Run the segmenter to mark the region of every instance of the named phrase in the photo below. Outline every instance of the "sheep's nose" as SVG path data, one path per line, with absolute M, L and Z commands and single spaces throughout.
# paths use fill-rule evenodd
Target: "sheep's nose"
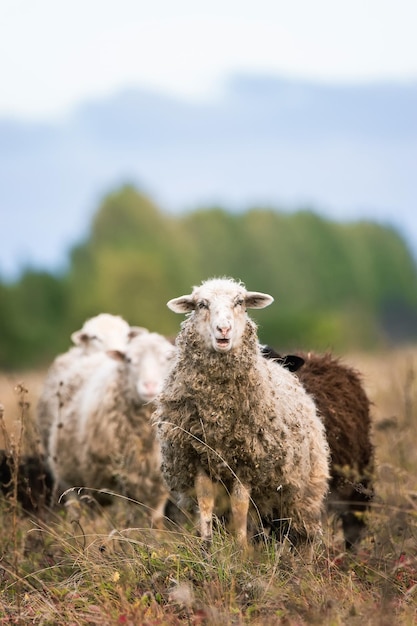
M 154 381 L 143 381 L 142 384 L 142 391 L 144 395 L 149 396 L 156 396 L 158 392 L 158 384 Z
M 229 326 L 221 326 L 223 327 L 218 326 L 217 329 L 221 334 L 224 338 L 228 334 L 231 329 L 231 325 L 227 325 Z

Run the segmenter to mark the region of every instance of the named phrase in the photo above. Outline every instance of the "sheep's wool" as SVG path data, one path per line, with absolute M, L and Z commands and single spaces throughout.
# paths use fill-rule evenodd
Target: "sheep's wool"
M 195 317 L 192 312 L 183 323 L 177 339 L 177 361 L 158 400 L 155 416 L 162 448 L 162 469 L 166 482 L 173 491 L 183 494 L 192 492 L 197 469 L 201 468 L 214 480 L 222 483 L 228 491 L 236 478 L 250 487 L 252 500 L 260 514 L 291 517 L 293 526 L 301 532 L 312 533 L 317 529 L 328 480 L 328 450 L 321 422 L 317 416 L 313 402 L 294 375 L 282 367 L 261 357 L 255 324 L 248 316 L 242 343 L 238 349 L 223 353 L 207 349 L 193 323 Z
M 151 418 L 154 407 L 153 401 L 145 403 L 138 394 L 139 370 L 141 362 L 147 350 L 161 357 L 159 376 L 163 378 L 168 363 L 164 358 L 173 347 L 163 336 L 146 332 L 131 341 L 122 360 L 116 360 L 98 355 L 85 357 L 97 366 L 94 372 L 76 391 L 70 401 L 63 404 L 59 415 L 53 424 L 50 440 L 50 452 L 49 461 L 57 483 L 63 490 L 72 487 L 84 487 L 98 490 L 97 499 L 104 502 L 109 498 L 99 490 L 109 490 L 129 497 L 153 509 L 157 509 L 164 502 L 167 495 L 160 468 L 160 448 Z

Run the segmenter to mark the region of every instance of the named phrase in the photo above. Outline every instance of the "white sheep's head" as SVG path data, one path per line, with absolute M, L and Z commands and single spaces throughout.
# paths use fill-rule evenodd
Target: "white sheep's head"
M 172 299 L 166 304 L 175 313 L 192 313 L 195 327 L 207 347 L 221 353 L 225 353 L 240 346 L 247 320 L 246 308 L 258 309 L 263 308 L 271 304 L 274 300 L 272 296 L 259 292 L 247 291 L 243 283 L 234 280 L 230 278 L 215 278 L 203 282 L 200 286 L 194 287 L 191 294 Z
M 72 333 L 71 338 L 74 344 L 82 349 L 85 354 L 112 349 L 115 350 L 123 350 L 131 338 L 147 330 L 140 327 L 131 327 L 122 317 L 106 313 L 102 313 L 85 321 L 81 329 Z
M 114 359 L 123 363 L 126 368 L 126 375 L 128 376 L 129 386 L 133 391 L 140 403 L 152 402 L 161 391 L 165 379 L 172 364 L 175 353 L 175 346 L 162 335 L 145 330 L 132 339 L 124 351 L 114 350 L 108 351 L 107 355 Z

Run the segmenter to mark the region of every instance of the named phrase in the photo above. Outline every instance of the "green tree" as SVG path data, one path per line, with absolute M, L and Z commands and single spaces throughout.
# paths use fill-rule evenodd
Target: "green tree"
M 260 340 L 284 351 L 299 349 L 343 351 L 354 348 L 371 348 L 392 342 L 417 340 L 417 269 L 415 261 L 400 234 L 391 228 L 369 222 L 339 223 L 327 220 L 308 208 L 292 213 L 257 206 L 236 214 L 220 207 L 203 208 L 176 216 L 163 212 L 145 195 L 129 184 L 105 196 L 92 221 L 88 236 L 70 251 L 69 270 L 59 276 L 28 270 L 12 285 L 0 285 L 0 365 L 3 369 L 43 364 L 70 345 L 70 333 L 81 327 L 85 319 L 104 311 L 121 315 L 130 323 L 171 335 L 177 332 L 181 319 L 165 306 L 169 299 L 190 291 L 193 285 L 213 276 L 231 276 L 244 282 L 248 288 L 267 292 L 274 296 L 275 302 L 265 310 L 250 312 L 259 325 Z
M 1 286 L 1 295 L 0 322 L 1 326 L 0 341 L 0 366 L 5 369 L 16 368 L 22 365 L 31 366 L 48 363 L 57 350 L 69 344 L 62 336 L 62 321 L 66 314 L 67 302 L 67 294 L 61 279 L 44 272 L 38 272 L 27 270 L 18 282 L 9 286 Z

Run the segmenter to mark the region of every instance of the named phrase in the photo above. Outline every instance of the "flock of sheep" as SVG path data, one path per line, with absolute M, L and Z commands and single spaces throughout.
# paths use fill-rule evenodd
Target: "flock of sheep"
M 104 313 L 88 320 L 80 331 L 72 334 L 73 347 L 54 361 L 47 374 L 37 408 L 37 423 L 46 461 L 46 472 L 53 484 L 52 505 L 63 495 L 68 507 L 76 506 L 80 493 L 87 489 L 100 503 L 111 502 L 116 493 L 136 503 L 153 527 L 163 528 L 169 518 L 176 523 L 196 519 L 203 542 L 211 543 L 214 519 L 223 519 L 243 548 L 256 538 L 268 536 L 289 540 L 296 548 L 311 548 L 320 537 L 324 512 L 334 510 L 341 520 L 347 549 L 358 543 L 364 524 L 364 514 L 372 498 L 373 453 L 369 403 L 358 373 L 330 355 L 301 354 L 283 356 L 259 342 L 256 326 L 246 310 L 263 308 L 274 302 L 270 294 L 248 291 L 242 283 L 230 278 L 213 278 L 192 289 L 192 293 L 168 301 L 168 308 L 185 316 L 175 342 L 147 329 L 129 326 L 122 318 Z

